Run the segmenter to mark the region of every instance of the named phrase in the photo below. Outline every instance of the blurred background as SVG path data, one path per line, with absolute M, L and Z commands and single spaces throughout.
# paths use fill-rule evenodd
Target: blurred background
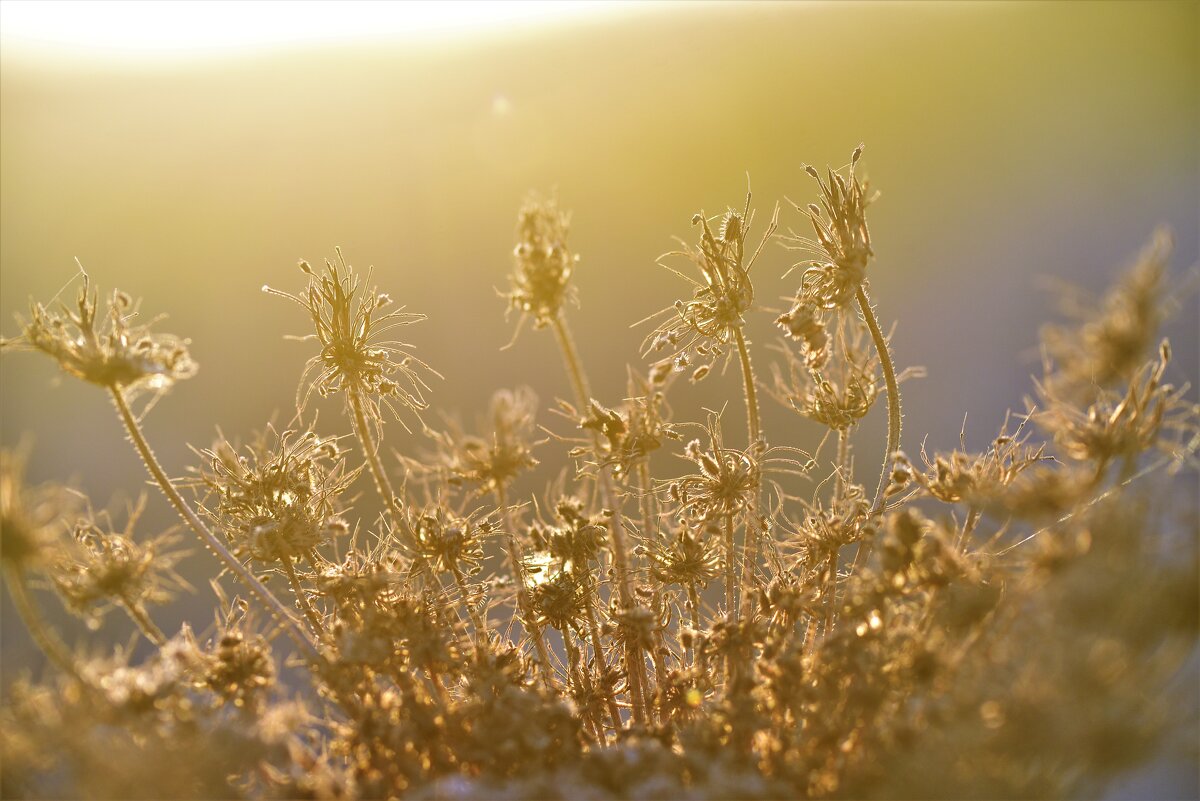
M 142 299 L 146 315 L 169 314 L 158 329 L 189 337 L 201 372 L 162 401 L 147 420 L 148 433 L 168 471 L 182 476 L 217 430 L 242 438 L 273 416 L 290 418 L 299 371 L 313 348 L 283 336 L 308 333 L 301 310 L 259 291 L 263 284 L 294 291 L 304 284 L 295 262 L 332 257 L 335 245 L 399 302 L 430 317 L 403 334 L 446 379 L 435 383 L 430 424 L 445 412 L 473 422 L 495 388 L 529 384 L 547 404 L 570 393 L 552 336 L 530 329 L 507 351 L 515 322 L 503 316 L 517 208 L 530 189 L 556 193 L 571 218 L 581 305 L 570 318 L 597 395 L 615 405 L 648 328 L 629 326 L 687 293 L 686 284 L 655 263 L 678 235 L 691 238 L 691 215 L 742 206 L 749 179 L 762 228 L 776 201 L 808 202 L 816 194 L 803 164 L 843 166 L 858 143 L 866 143 L 861 169 L 882 193 L 870 216 L 877 260 L 870 268 L 871 290 L 901 366 L 924 365 L 928 376 L 904 385 L 905 449 L 953 447 L 965 420 L 968 447 L 986 446 L 1009 408 L 1021 409 L 1038 367 L 1037 330 L 1056 307 L 1042 280 L 1053 275 L 1100 292 L 1162 224 L 1174 230 L 1176 277 L 1197 263 L 1200 220 L 1200 6 L 1195 3 L 516 4 L 444 5 L 152 4 L 32 7 L 5 2 L 0 30 L 0 330 L 11 336 L 30 298 L 48 300 L 77 274 L 76 257 L 102 288 L 119 287 Z M 31 440 L 30 480 L 70 479 L 101 507 L 116 492 L 137 493 L 145 478 L 102 392 L 58 377 L 47 359 L 8 353 L 0 362 L 0 444 Z M 677 419 L 694 419 L 729 400 L 727 430 L 739 435 L 744 425 L 737 370 L 672 394 Z M 771 245 L 756 268 L 756 290 L 763 309 L 782 307 L 798 276 L 782 277 L 796 255 Z M 1170 328 L 1176 356 L 1169 379 L 1196 383 L 1197 297 L 1191 294 Z M 771 443 L 815 448 L 818 429 L 767 401 L 764 426 Z M 0 665 L 6 678 L 39 665 L 16 618 L 4 608 Z M 762 312 L 749 325 L 761 376 L 768 375 L 773 314 Z M 882 403 L 858 434 L 860 464 L 884 447 Z M 209 597 L 185 599 L 160 615 L 165 628 L 209 609 Z M 425 446 L 393 424 L 387 444 L 409 454 Z M 146 530 L 171 525 L 165 502 L 153 497 Z M 325 431 L 349 430 L 334 403 L 320 415 Z M 655 472 L 671 476 L 683 465 L 668 454 L 656 457 Z M 198 580 L 211 566 L 196 553 L 183 572 Z M 803 229 L 801 216 L 784 202 L 783 228 Z M 563 466 L 547 447 L 542 480 Z

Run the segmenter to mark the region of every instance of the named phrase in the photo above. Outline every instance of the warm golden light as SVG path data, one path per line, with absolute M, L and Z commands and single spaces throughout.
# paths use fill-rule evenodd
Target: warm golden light
M 592 2 L 532 2 L 528 0 L 463 0 L 459 2 L 374 2 L 369 0 L 292 2 L 285 3 L 263 0 L 240 2 L 206 2 L 202 0 L 163 2 L 76 0 L 48 3 L 35 0 L 6 0 L 0 13 L 0 34 L 6 46 L 78 48 L 124 53 L 203 53 L 253 47 L 369 39 L 449 36 L 540 24 L 589 14 L 608 13 L 628 4 Z

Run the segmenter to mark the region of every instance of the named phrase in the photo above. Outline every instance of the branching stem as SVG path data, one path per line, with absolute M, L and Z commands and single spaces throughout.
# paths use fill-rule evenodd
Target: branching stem
M 154 481 L 183 520 L 224 565 L 245 585 L 250 592 L 281 625 L 295 643 L 312 662 L 320 664 L 323 660 L 312 639 L 311 633 L 304 630 L 283 604 L 233 555 L 207 527 L 174 486 L 153 453 L 121 389 L 113 386 L 110 393 L 119 416 L 134 447 Z

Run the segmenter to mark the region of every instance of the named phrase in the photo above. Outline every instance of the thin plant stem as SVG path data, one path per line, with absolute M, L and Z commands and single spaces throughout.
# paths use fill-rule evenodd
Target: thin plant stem
M 296 599 L 299 607 L 319 637 L 323 637 L 325 633 L 324 628 L 315 610 L 312 606 L 298 578 L 290 557 L 280 553 L 279 557 Z
M 827 638 L 832 630 L 835 613 L 837 592 L 838 558 L 838 552 L 835 548 L 830 555 L 827 568 L 829 573 L 825 601 L 824 634 Z
M 852 481 L 850 473 L 850 462 L 849 429 L 838 429 L 838 434 L 835 470 L 835 484 L 833 500 L 834 506 L 845 497 L 846 490 Z M 825 633 L 826 637 L 832 631 L 836 617 L 838 588 L 837 583 L 837 570 L 840 552 L 840 547 L 831 555 L 830 566 L 831 575 L 829 588 L 825 602 Z
M 759 485 L 755 487 L 755 496 L 753 505 L 746 510 L 744 534 L 747 553 L 743 561 L 741 584 L 739 590 L 742 595 L 742 602 L 749 606 L 754 596 L 750 590 L 758 560 L 760 548 L 761 481 Z M 762 438 L 760 415 L 754 374 L 749 350 L 741 327 L 736 327 L 734 331 L 743 378 L 745 400 L 747 409 L 749 448 L 752 452 L 760 445 Z M 736 607 L 733 614 L 738 615 Z
M 734 518 L 731 514 L 724 517 L 724 539 L 726 563 L 725 590 L 725 599 L 726 613 L 736 616 L 735 597 L 737 572 L 736 567 L 735 537 L 734 526 Z
M 311 661 L 320 665 L 324 661 L 313 642 L 311 633 L 303 629 L 287 609 L 213 534 L 184 499 L 170 480 L 155 456 L 121 389 L 113 386 L 110 393 L 119 416 L 134 447 L 154 481 L 183 520 L 224 565 L 248 588 L 252 594 L 281 625 L 295 643 Z
M 876 494 L 871 511 L 872 517 L 878 516 L 883 510 L 889 471 L 895 454 L 900 448 L 901 428 L 902 424 L 901 403 L 894 364 L 890 351 L 864 287 L 860 284 L 856 291 L 857 301 L 878 353 L 886 385 L 888 410 L 888 425 L 886 450 Z M 866 563 L 871 551 L 871 542 L 865 541 L 859 544 L 854 561 L 855 568 Z
M 693 631 L 698 634 L 702 631 L 700 621 L 700 608 L 699 595 L 694 581 L 690 581 L 687 587 L 689 612 Z M 688 647 L 688 667 L 694 667 L 696 663 L 696 655 L 694 641 L 693 637 L 693 644 Z
M 24 571 L 12 565 L 6 565 L 4 573 L 10 596 L 18 614 L 34 642 L 50 661 L 62 671 L 82 682 L 82 677 L 68 648 L 45 622 L 35 604 L 29 596 Z
M 450 571 L 461 594 L 463 603 L 472 622 L 476 635 L 476 642 L 481 648 L 488 635 L 487 623 L 471 602 L 469 588 L 460 568 L 453 562 L 450 566 Z
M 520 544 L 516 538 L 516 528 L 511 509 L 507 502 L 506 490 L 502 484 L 495 489 L 496 500 L 502 511 L 505 529 L 504 546 L 517 587 L 517 601 L 522 623 L 534 644 L 537 662 L 544 686 L 548 689 L 553 689 L 555 684 L 547 647 L 544 638 L 544 630 L 534 619 L 532 602 L 529 595 Z
M 167 639 L 162 631 L 153 621 L 143 607 L 121 598 L 120 605 L 125 612 L 151 644 L 158 646 L 164 645 Z
M 362 446 L 368 467 L 377 491 L 384 503 L 389 518 L 393 516 L 396 495 L 378 454 L 378 444 L 369 424 L 360 391 L 351 388 L 348 395 L 356 437 Z
M 603 650 L 601 636 L 592 598 L 594 587 L 589 587 L 586 596 L 585 606 L 590 639 L 595 661 L 602 680 L 604 693 L 608 710 L 613 723 L 614 731 L 620 731 L 622 727 L 622 720 L 608 676 L 609 670 Z
M 900 449 L 901 427 L 902 423 L 901 402 L 896 374 L 890 350 L 864 288 L 860 285 L 857 289 L 857 298 L 860 309 L 871 335 L 879 357 L 886 385 L 888 412 L 888 426 L 885 456 L 875 498 L 872 505 L 872 516 L 877 515 L 882 511 L 887 479 L 894 454 Z
M 615 491 L 609 473 L 602 467 L 599 472 L 602 500 L 613 512 L 609 525 L 618 595 L 623 607 L 631 608 L 635 605 L 630 581 L 628 552 Z M 552 325 L 581 411 L 586 408 L 591 398 L 588 382 L 569 329 L 563 316 L 559 314 L 553 320 Z M 626 659 L 629 669 L 629 682 L 635 721 L 642 722 L 646 717 L 641 698 L 642 690 L 646 682 L 645 669 L 640 647 L 634 644 L 627 647 Z M 593 439 L 598 443 L 598 433 Z

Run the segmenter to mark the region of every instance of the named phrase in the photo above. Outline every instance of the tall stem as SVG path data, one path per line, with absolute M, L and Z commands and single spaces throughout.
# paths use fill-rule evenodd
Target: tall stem
M 553 689 L 555 682 L 542 627 L 538 625 L 534 617 L 532 601 L 530 599 L 520 545 L 516 538 L 516 529 L 511 510 L 507 502 L 506 491 L 503 485 L 499 485 L 495 492 L 496 500 L 502 511 L 505 529 L 504 546 L 513 575 L 516 580 L 518 610 L 522 624 L 534 644 L 537 662 L 544 686 L 548 689 Z M 564 632 L 564 641 L 567 636 Z
M 320 664 L 323 660 L 312 640 L 310 632 L 304 630 L 286 608 L 217 538 L 200 519 L 174 486 L 153 453 L 121 389 L 113 386 L 109 392 L 130 440 L 156 484 L 179 515 L 209 549 L 249 590 L 252 594 L 284 628 L 287 633 L 311 661 Z
M 390 518 L 394 512 L 395 493 L 378 454 L 378 444 L 369 424 L 361 394 L 358 390 L 352 389 L 347 393 L 352 412 L 352 419 L 356 436 L 362 446 L 369 471 L 378 492 L 385 505 L 386 512 Z
M 488 635 L 487 622 L 471 602 L 469 588 L 460 568 L 455 564 L 451 564 L 450 569 L 456 584 L 462 596 L 463 603 L 472 622 L 476 635 L 476 641 L 479 647 L 482 647 Z
M 603 650 L 601 637 L 592 599 L 593 594 L 593 587 L 589 587 L 586 596 L 585 606 L 588 626 L 594 658 L 602 683 L 602 687 L 615 733 L 622 729 L 622 721 L 612 688 L 612 683 L 609 678 L 609 670 Z
M 901 427 L 902 423 L 900 395 L 894 365 L 886 339 L 881 330 L 864 288 L 861 284 L 857 290 L 857 300 L 879 356 L 884 376 L 887 394 L 888 414 L 888 426 L 886 450 L 876 495 L 872 507 L 872 515 L 877 515 L 882 511 L 887 480 L 893 457 L 900 448 Z
M 885 491 L 894 455 L 900 448 L 901 427 L 902 423 L 901 403 L 894 365 L 887 342 L 880 328 L 864 288 L 860 283 L 856 292 L 859 307 L 870 332 L 879 357 L 885 380 L 888 408 L 888 426 L 886 450 L 876 494 L 871 511 L 872 517 L 879 516 L 885 504 Z M 869 540 L 859 544 L 854 561 L 855 568 L 865 564 L 870 555 L 872 544 Z
M 754 447 L 762 437 L 761 430 L 760 415 L 755 382 L 751 359 L 742 329 L 739 327 L 734 329 L 736 341 L 743 378 L 745 399 L 748 419 L 749 446 Z
M 736 557 L 734 523 L 734 515 L 726 515 L 724 521 L 724 539 L 726 563 L 725 590 L 725 597 L 726 613 L 735 616 L 737 613 L 735 605 L 736 575 Z
M 82 681 L 82 677 L 68 649 L 44 621 L 36 606 L 28 594 L 24 572 L 19 568 L 6 564 L 4 573 L 9 592 L 17 612 L 34 642 L 52 663 L 67 674 Z
M 279 557 L 296 599 L 298 605 L 318 636 L 323 636 L 325 632 L 319 617 L 309 601 L 303 587 L 300 583 L 290 557 L 281 553 Z
M 613 512 L 609 525 L 619 598 L 623 607 L 632 608 L 635 604 L 630 582 L 628 552 L 615 490 L 611 477 L 605 468 L 599 468 L 599 477 L 602 500 Z M 569 377 L 581 412 L 585 411 L 591 397 L 587 379 L 565 319 L 561 314 L 554 318 L 552 326 L 558 340 Z M 645 718 L 645 711 L 642 707 L 642 689 L 646 683 L 645 666 L 639 646 L 633 645 L 626 649 L 626 659 L 629 670 L 629 683 L 635 721 L 642 722 Z M 593 437 L 598 449 L 599 435 Z
M 755 451 L 760 445 L 762 438 L 761 426 L 755 379 L 750 355 L 742 329 L 739 327 L 734 329 L 742 373 L 747 411 L 749 444 L 748 448 L 754 457 L 759 457 Z M 743 561 L 741 585 L 742 603 L 748 607 L 754 597 L 751 589 L 758 560 L 760 547 L 761 480 L 754 490 L 755 496 L 753 505 L 746 510 L 745 541 L 747 553 Z

